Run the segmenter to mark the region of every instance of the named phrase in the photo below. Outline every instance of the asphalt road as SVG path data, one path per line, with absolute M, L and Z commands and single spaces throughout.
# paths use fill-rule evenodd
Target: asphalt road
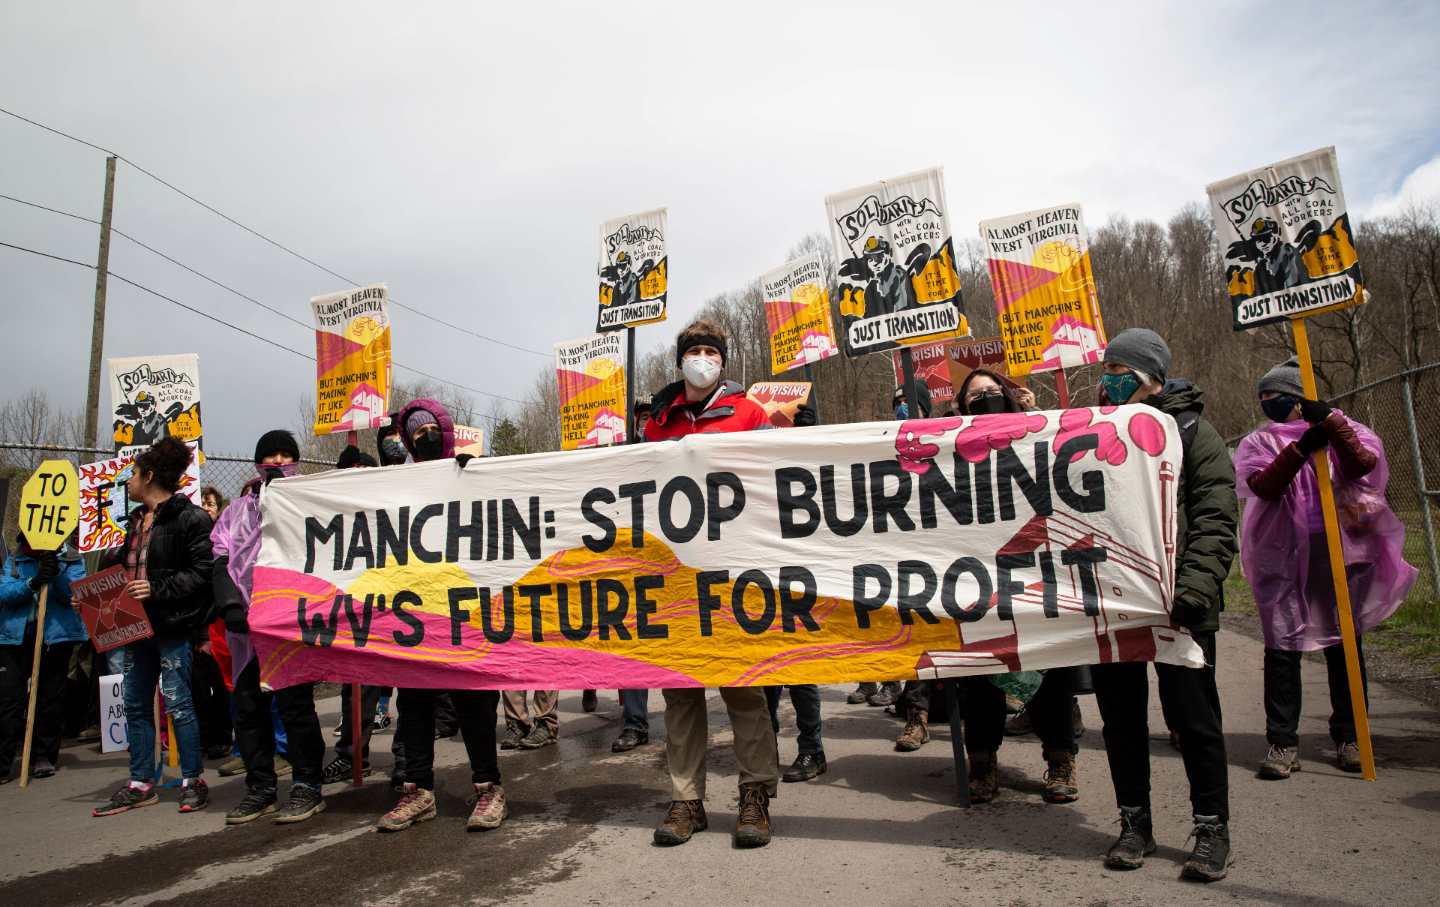
M 459 740 L 438 743 L 441 818 L 392 836 L 370 830 L 394 797 L 386 782 L 389 734 L 376 736 L 376 773 L 363 789 L 328 787 L 328 812 L 298 826 L 223 826 L 223 814 L 242 794 L 240 779 L 219 779 L 211 770 L 212 809 L 195 815 L 176 814 L 173 788 L 158 806 L 100 820 L 88 814 L 124 778 L 125 754 L 99 755 L 90 747 L 69 747 L 56 778 L 0 787 L 0 905 L 175 903 L 205 905 L 540 903 L 911 904 L 924 901 L 1019 905 L 1070 904 L 1244 903 L 1308 905 L 1435 904 L 1440 894 L 1440 714 L 1377 684 L 1370 692 L 1380 778 L 1372 784 L 1334 769 L 1325 723 L 1328 707 L 1323 663 L 1306 661 L 1302 747 L 1305 770 L 1284 783 L 1259 781 L 1253 771 L 1265 748 L 1260 693 L 1260 644 L 1232 633 L 1223 633 L 1219 656 L 1231 769 L 1234 863 L 1228 880 L 1206 887 L 1177 880 L 1190 828 L 1182 763 L 1163 738 L 1158 703 L 1151 703 L 1154 803 L 1160 851 L 1137 873 L 1108 872 L 1099 860 L 1115 833 L 1115 812 L 1092 698 L 1081 697 L 1087 728 L 1079 758 L 1082 799 L 1074 805 L 1047 805 L 1039 799 L 1043 761 L 1034 737 L 1010 738 L 1001 751 L 1002 795 L 994 804 L 958 809 L 947 728 L 916 754 L 892 752 L 898 722 L 878 709 L 846 705 L 840 687 L 825 690 L 824 729 L 830 772 L 809 784 L 784 785 L 771 807 L 776 839 L 764 850 L 734 850 L 735 776 L 723 706 L 713 694 L 708 830 L 680 848 L 653 848 L 650 835 L 668 800 L 659 742 L 619 756 L 608 751 L 620 721 L 614 693 L 602 693 L 599 712 L 581 714 L 578 693 L 564 694 L 559 746 L 501 755 L 512 815 L 499 831 L 465 833 L 466 772 Z M 782 760 L 795 756 L 793 717 L 785 703 Z M 663 737 L 659 693 L 652 697 L 652 740 Z M 339 699 L 321 702 L 328 734 Z

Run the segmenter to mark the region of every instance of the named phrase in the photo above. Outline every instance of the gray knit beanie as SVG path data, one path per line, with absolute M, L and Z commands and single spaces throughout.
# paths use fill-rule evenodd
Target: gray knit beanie
M 1116 363 L 1146 374 L 1162 384 L 1165 382 L 1171 362 L 1171 352 L 1165 341 L 1154 331 L 1143 328 L 1132 328 L 1123 331 L 1109 340 L 1103 359 L 1105 363 Z
M 1257 395 L 1267 392 L 1274 392 L 1288 394 L 1297 397 L 1305 397 L 1301 383 L 1298 357 L 1292 356 L 1284 362 L 1273 367 L 1260 378 L 1257 387 Z

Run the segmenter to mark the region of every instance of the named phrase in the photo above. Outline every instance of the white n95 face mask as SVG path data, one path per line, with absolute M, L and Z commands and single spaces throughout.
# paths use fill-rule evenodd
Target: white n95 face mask
M 701 389 L 707 388 L 714 384 L 721 370 L 721 364 L 700 356 L 691 356 L 682 360 L 682 373 L 686 382 L 693 387 Z

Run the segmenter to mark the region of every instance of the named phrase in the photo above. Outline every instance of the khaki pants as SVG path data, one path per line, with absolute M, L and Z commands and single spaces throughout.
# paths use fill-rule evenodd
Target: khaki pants
M 705 795 L 706 757 L 708 746 L 708 719 L 705 688 L 665 689 L 666 753 L 674 800 L 703 800 Z M 719 689 L 730 717 L 741 784 L 760 782 L 773 794 L 778 780 L 778 754 L 775 733 L 771 725 L 764 689 L 760 687 L 735 687 Z
M 556 713 L 559 696 L 559 690 L 546 690 L 528 691 L 533 700 L 534 710 L 527 710 L 526 698 L 527 691 L 507 691 L 502 691 L 502 698 L 506 723 L 520 725 L 527 730 L 537 724 L 546 724 L 552 733 L 558 736 L 558 717 Z

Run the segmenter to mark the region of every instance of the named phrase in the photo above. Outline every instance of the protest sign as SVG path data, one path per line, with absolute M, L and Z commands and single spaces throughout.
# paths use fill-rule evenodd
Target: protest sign
M 772 426 L 779 428 L 794 427 L 796 414 L 800 406 L 808 404 L 812 388 L 811 382 L 757 382 L 747 391 L 747 396 L 763 407 Z
M 929 393 L 933 415 L 940 415 L 953 404 L 955 390 L 950 377 L 950 362 L 945 342 L 917 346 L 912 349 L 914 376 L 924 383 Z M 895 387 L 901 387 L 904 383 L 904 370 L 900 351 L 892 352 L 892 362 L 895 378 Z
M 123 674 L 104 675 L 99 678 L 100 700 L 99 708 L 101 735 L 101 753 L 107 753 L 128 750 L 128 727 L 124 711 Z
M 1335 149 L 1329 147 L 1247 172 L 1207 186 L 1231 304 L 1233 328 L 1238 331 L 1281 320 L 1363 303 L 1364 284 L 1340 180 Z
M 318 679 L 424 688 L 649 688 L 844 682 L 863 678 L 996 672 L 1149 658 L 1201 668 L 1201 652 L 1188 635 L 1169 626 L 1175 555 L 1176 481 L 1182 448 L 1174 420 L 1146 405 L 691 436 L 675 443 L 618 446 L 585 453 L 555 452 L 473 461 L 463 472 L 447 461 L 368 472 L 339 471 L 273 481 L 262 498 L 262 542 L 249 621 L 264 681 L 277 688 Z
M 600 226 L 599 277 L 599 305 L 596 330 L 603 332 L 665 320 L 668 289 L 668 261 L 666 248 L 667 212 L 663 208 L 606 221 Z
M 484 434 L 481 428 L 456 424 L 454 428 L 455 454 L 466 454 L 477 457 L 485 455 L 484 446 Z
M 838 262 L 838 289 L 846 355 L 854 356 L 969 335 L 969 324 L 962 310 L 959 277 L 956 269 L 941 168 L 935 168 L 833 194 L 825 200 Z
M 392 387 L 391 338 L 386 285 L 378 284 L 312 298 L 310 302 L 316 327 L 316 410 L 314 430 L 317 436 L 378 428 L 388 424 L 388 411 Z
M 79 502 L 80 512 L 77 548 L 83 553 L 119 547 L 124 541 L 126 517 L 132 508 L 127 487 L 139 449 L 113 458 L 82 465 L 79 469 Z M 199 452 L 196 442 L 188 442 L 193 457 L 181 479 L 179 491 L 196 504 L 200 504 L 201 487 L 199 479 Z
M 627 423 L 625 357 L 625 337 L 619 332 L 607 332 L 555 344 L 557 382 L 559 387 L 561 450 L 569 450 L 625 443 L 627 436 Z
M 772 374 L 776 375 L 826 359 L 839 353 L 830 314 L 826 274 L 821 256 L 817 253 L 791 261 L 762 275 L 761 282 L 770 345 Z
M 1086 230 L 1079 204 L 1067 204 L 979 222 L 980 235 L 984 243 L 1001 336 L 1006 349 L 1009 374 L 1016 377 L 1101 362 L 1105 341 Z
M 182 354 L 115 358 L 108 359 L 113 420 L 113 440 L 117 454 L 141 450 L 166 437 L 174 436 L 182 440 L 199 442 L 203 439 L 197 354 Z
M 96 651 L 104 652 L 154 635 L 141 602 L 126 594 L 124 590 L 130 578 L 123 565 L 117 565 L 71 583 L 71 602 L 84 624 Z
M 948 346 L 950 379 L 952 387 L 958 390 L 972 371 L 982 369 L 994 373 L 1002 382 L 1016 388 L 1019 384 L 1008 377 L 1005 350 L 1002 337 L 992 337 L 951 342 Z
M 20 531 L 32 549 L 44 551 L 58 550 L 76 526 L 79 519 L 79 506 L 78 477 L 74 466 L 67 460 L 44 460 L 22 487 L 18 518 Z

